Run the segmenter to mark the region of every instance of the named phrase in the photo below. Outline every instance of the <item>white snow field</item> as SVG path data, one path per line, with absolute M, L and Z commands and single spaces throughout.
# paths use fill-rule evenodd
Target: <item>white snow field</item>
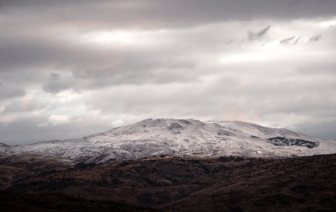
M 9 146 L 5 144 L 0 144 L 0 154 L 5 155 L 38 154 L 47 157 L 53 157 L 69 161 L 75 161 L 99 163 L 105 163 L 117 160 L 126 160 L 157 156 L 198 157 L 212 157 L 233 155 L 237 156 L 258 157 L 284 157 L 303 156 L 336 153 L 336 141 L 318 139 L 284 129 L 270 128 L 250 123 L 235 121 L 231 121 L 217 122 L 213 121 L 203 122 L 191 119 L 186 120 L 178 119 L 148 119 L 137 123 L 126 126 L 113 129 L 107 132 L 87 136 L 81 139 L 63 140 L 57 140 L 24 145 Z

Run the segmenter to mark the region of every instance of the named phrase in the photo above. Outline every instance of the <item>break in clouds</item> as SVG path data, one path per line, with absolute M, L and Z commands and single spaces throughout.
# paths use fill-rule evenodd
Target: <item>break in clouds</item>
M 173 1 L 156 0 L 92 1 L 0 0 L 0 142 L 11 144 L 21 144 L 45 140 L 75 138 L 149 118 L 191 118 L 203 120 L 241 120 L 273 127 L 284 127 L 317 137 L 336 140 L 336 11 L 336 1 L 330 0 L 273 0 L 201 1 L 197 0 Z

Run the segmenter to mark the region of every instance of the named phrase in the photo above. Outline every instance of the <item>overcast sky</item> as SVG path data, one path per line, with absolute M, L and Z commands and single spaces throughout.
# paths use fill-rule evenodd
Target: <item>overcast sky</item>
M 23 144 L 46 140 L 76 138 L 149 118 L 191 118 L 203 120 L 241 120 L 273 127 L 283 127 L 317 137 L 336 140 L 336 0 L 109 0 L 0 0 L 0 142 L 11 144 Z

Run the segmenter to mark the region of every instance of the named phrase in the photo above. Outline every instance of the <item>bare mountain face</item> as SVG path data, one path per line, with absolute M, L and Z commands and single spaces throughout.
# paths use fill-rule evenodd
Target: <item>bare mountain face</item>
M 8 156 L 30 154 L 39 155 L 43 157 L 51 157 L 70 162 L 101 163 L 108 163 L 114 161 L 135 159 L 158 156 L 164 157 L 168 156 L 187 157 L 214 157 L 232 155 L 236 156 L 257 157 L 282 157 L 303 156 L 336 153 L 336 142 L 323 140 L 310 137 L 300 133 L 296 133 L 285 129 L 269 128 L 254 124 L 236 121 L 214 122 L 204 122 L 190 119 L 186 120 L 170 119 L 148 119 L 137 123 L 122 127 L 113 129 L 107 132 L 87 136 L 81 139 L 63 140 L 57 140 L 24 145 L 9 146 L 4 144 L 0 144 L 0 154 L 4 156 Z

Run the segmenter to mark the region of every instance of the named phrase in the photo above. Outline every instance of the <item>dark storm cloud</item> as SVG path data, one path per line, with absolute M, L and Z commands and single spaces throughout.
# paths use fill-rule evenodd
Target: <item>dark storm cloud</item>
M 294 38 L 295 40 L 295 36 L 291 36 L 293 37 L 289 37 L 284 39 L 279 42 L 279 44 L 281 44 L 285 45 L 289 44 L 293 41 L 295 41 Z
M 25 68 L 26 69 L 30 67 L 38 68 L 55 67 L 70 67 L 76 64 L 80 64 L 84 63 L 89 64 L 98 64 L 106 60 L 107 55 L 102 51 L 95 51 L 74 45 L 70 45 L 60 39 L 48 34 L 36 34 L 35 36 L 31 33 L 26 33 L 24 30 L 23 35 L 16 36 L 16 33 L 14 37 L 6 36 L 0 40 L 0 61 L 1 65 L 0 70 L 2 72 L 17 70 Z M 113 51 L 109 56 L 109 57 L 113 56 Z
M 0 83 L 0 101 L 3 100 L 17 97 L 21 97 L 25 95 L 25 93 L 26 93 L 24 89 L 18 88 L 15 85 L 6 83 Z
M 249 31 L 248 34 L 248 40 L 252 41 L 258 39 L 262 37 L 270 30 L 270 26 L 268 26 L 258 31 L 254 32 Z
M 50 76 L 50 78 L 47 83 L 46 83 L 42 85 L 42 89 L 46 92 L 51 93 L 58 93 L 63 90 L 65 90 L 71 87 L 71 84 L 69 83 L 64 82 L 60 81 L 60 76 L 59 74 L 51 73 Z
M 309 42 L 316 42 L 322 39 L 322 35 L 320 34 L 313 36 L 309 38 Z
M 300 35 L 294 42 L 293 45 L 297 44 L 300 40 L 301 39 Z
M 2 100 L 16 97 L 20 97 L 24 96 L 25 92 L 23 89 L 9 88 L 0 87 L 1 91 L 0 89 L 0 99 Z
M 335 15 L 336 2 L 332 0 L 299 0 L 295 1 L 291 0 L 286 0 L 282 1 L 274 0 L 267 1 L 263 0 L 235 0 L 237 1 L 225 0 L 221 1 L 215 0 L 186 0 L 182 1 L 178 0 L 139 0 L 109 1 L 105 0 L 91 1 L 83 1 L 73 0 L 69 1 L 17 0 L 2 0 L 2 13 L 6 16 L 12 13 L 18 15 L 9 21 L 15 23 L 21 23 L 38 26 L 49 23 L 57 27 L 57 23 L 63 22 L 65 26 L 70 27 L 74 25 L 85 28 L 95 28 L 99 27 L 112 28 L 169 28 L 179 26 L 186 26 L 204 24 L 212 22 L 217 22 L 225 20 L 241 20 L 270 18 L 273 19 L 288 19 L 315 18 L 331 16 Z M 22 15 L 25 15 L 25 20 L 21 20 Z

